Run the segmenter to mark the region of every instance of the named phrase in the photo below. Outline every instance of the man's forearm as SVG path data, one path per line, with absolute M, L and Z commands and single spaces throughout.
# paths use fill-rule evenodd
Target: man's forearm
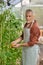
M 36 41 L 32 42 L 29 42 L 21 44 L 20 45 L 20 46 L 29 47 L 35 45 L 33 44 L 38 44 L 38 42 Z
M 22 39 L 22 38 L 20 37 L 14 41 L 17 43 L 18 43 L 23 40 Z
M 24 43 L 19 45 L 22 47 L 29 47 L 28 43 Z

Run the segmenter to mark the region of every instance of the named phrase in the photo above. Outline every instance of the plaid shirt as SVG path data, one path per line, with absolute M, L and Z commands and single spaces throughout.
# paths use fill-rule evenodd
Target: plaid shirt
M 40 29 L 39 28 L 36 20 L 34 20 L 34 22 L 31 28 L 30 27 L 31 25 L 30 23 L 29 27 L 27 22 L 24 26 L 24 29 L 26 27 L 30 28 L 30 36 L 30 40 L 31 41 L 27 42 L 29 46 L 33 46 L 35 43 L 36 45 L 40 36 Z M 23 32 L 21 36 L 21 37 L 23 41 L 24 36 Z

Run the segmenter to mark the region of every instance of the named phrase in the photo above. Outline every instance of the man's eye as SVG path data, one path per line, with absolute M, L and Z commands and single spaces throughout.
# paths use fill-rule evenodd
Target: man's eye
M 31 17 L 30 15 L 29 17 Z
M 26 17 L 28 17 L 27 15 Z
M 28 17 L 32 17 L 30 16 L 25 16 Z

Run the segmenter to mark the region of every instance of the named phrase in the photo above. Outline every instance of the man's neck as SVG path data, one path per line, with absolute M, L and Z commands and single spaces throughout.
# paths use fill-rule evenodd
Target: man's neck
M 32 23 L 34 20 L 30 21 L 27 21 L 27 23 Z

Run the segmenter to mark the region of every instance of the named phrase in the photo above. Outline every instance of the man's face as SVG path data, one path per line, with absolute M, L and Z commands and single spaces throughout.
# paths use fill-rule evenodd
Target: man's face
M 26 20 L 28 21 L 32 21 L 33 19 L 33 12 L 27 12 L 26 15 Z

